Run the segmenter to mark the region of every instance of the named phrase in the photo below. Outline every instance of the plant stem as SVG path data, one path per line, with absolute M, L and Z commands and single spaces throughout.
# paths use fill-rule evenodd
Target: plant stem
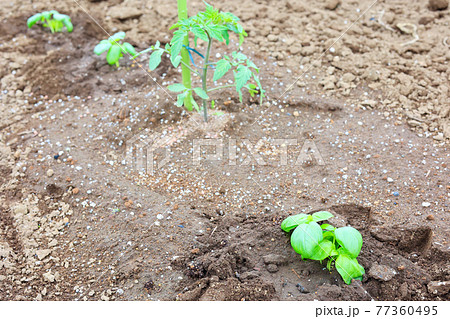
M 207 92 L 207 75 L 209 59 L 212 41 L 212 38 L 211 38 L 208 33 L 208 39 L 209 39 L 207 48 L 204 61 L 204 66 L 202 78 L 202 87 L 205 92 Z M 208 121 L 207 110 L 207 100 L 203 99 L 202 100 L 203 109 L 204 115 L 204 119 L 206 123 Z
M 183 63 L 182 66 L 182 81 L 184 86 L 189 89 L 191 88 L 191 73 L 190 69 L 185 66 L 190 65 L 190 61 L 189 54 L 186 48 L 183 47 L 181 50 L 181 55 Z M 187 0 L 177 0 L 178 8 L 178 20 L 185 19 L 188 17 L 187 6 Z M 192 104 L 191 100 L 192 98 L 192 94 L 190 91 L 184 100 L 184 104 L 187 109 L 192 109 Z M 184 46 L 189 46 L 189 37 L 187 34 L 183 41 Z
M 226 85 L 213 88 L 209 89 L 208 90 L 207 92 L 215 91 L 216 90 L 228 88 L 235 87 L 235 85 L 233 85 L 229 84 L 231 85 Z

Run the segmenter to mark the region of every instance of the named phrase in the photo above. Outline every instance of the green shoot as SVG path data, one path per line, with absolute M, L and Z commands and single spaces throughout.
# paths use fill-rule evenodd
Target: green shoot
M 327 267 L 330 271 L 333 263 L 346 284 L 350 284 L 352 279 L 361 280 L 365 272 L 364 268 L 358 264 L 357 258 L 362 248 L 363 240 L 359 231 L 352 227 L 346 227 L 336 228 L 328 224 L 319 225 L 317 222 L 324 221 L 334 216 L 326 211 L 321 211 L 310 215 L 304 214 L 300 214 L 288 217 L 282 222 L 281 227 L 285 232 L 294 230 L 291 236 L 291 245 L 296 253 L 301 255 L 302 259 L 321 260 L 328 259 Z
M 41 13 L 38 13 L 32 16 L 27 20 L 27 25 L 29 29 L 34 25 L 39 22 L 45 27 L 49 28 L 52 33 L 58 32 L 62 32 L 62 30 L 65 26 L 69 33 L 73 31 L 73 25 L 69 16 L 67 15 L 58 13 L 55 9 L 50 11 L 45 11 Z
M 202 87 L 191 88 L 182 83 L 178 83 L 168 86 L 169 90 L 178 93 L 176 105 L 180 107 L 184 105 L 188 111 L 195 110 L 199 112 L 203 111 L 204 119 L 207 123 L 208 117 L 209 93 L 216 90 L 230 88 L 235 88 L 242 104 L 242 89 L 247 89 L 252 97 L 259 93 L 261 103 L 265 96 L 259 78 L 259 69 L 247 56 L 240 52 L 232 52 L 231 56 L 225 55 L 215 63 L 210 60 L 213 42 L 217 41 L 229 44 L 229 32 L 238 34 L 240 46 L 247 35 L 236 16 L 228 12 L 221 12 L 205 2 L 206 10 L 186 19 L 181 19 L 169 29 L 175 29 L 172 40 L 162 48 L 159 42 L 137 55 L 151 51 L 149 66 L 150 70 L 155 70 L 161 62 L 161 57 L 165 53 L 170 55 L 170 59 L 174 67 L 183 66 L 201 78 Z M 231 70 L 234 76 L 234 83 L 225 85 L 208 88 L 208 70 L 214 70 L 212 81 L 218 81 Z M 191 52 L 191 59 L 193 63 L 193 53 L 203 59 L 203 64 L 199 66 L 191 66 L 183 60 L 179 53 L 185 48 Z M 196 51 L 198 39 L 206 43 L 207 47 L 204 55 Z M 184 44 L 185 39 L 191 32 L 194 36 L 194 49 Z M 203 101 L 201 108 L 194 99 L 192 92 Z M 192 107 L 184 102 L 190 96 Z M 255 84 L 247 82 L 253 80 Z
M 125 37 L 125 32 L 118 32 L 113 35 L 107 39 L 99 42 L 94 49 L 94 53 L 97 55 L 101 55 L 103 53 L 107 51 L 106 59 L 109 65 L 116 65 L 116 67 L 119 67 L 119 61 L 123 56 L 124 54 L 128 54 L 133 58 L 137 53 L 135 49 L 131 44 L 127 42 L 121 43 L 121 42 Z

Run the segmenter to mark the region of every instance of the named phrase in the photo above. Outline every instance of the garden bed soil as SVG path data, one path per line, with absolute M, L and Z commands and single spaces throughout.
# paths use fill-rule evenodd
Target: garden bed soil
M 74 33 L 52 34 L 38 27 L 27 30 L 25 20 L 34 13 L 49 8 L 50 2 L 13 1 L 0 7 L 2 15 L 0 55 L 2 86 L 0 134 L 0 300 L 448 300 L 449 292 L 438 283 L 449 281 L 449 162 L 448 47 L 444 41 L 449 21 L 448 10 L 432 11 L 425 2 L 376 3 L 337 43 L 332 43 L 371 3 L 367 1 L 345 1 L 335 8 L 327 1 L 253 1 L 244 5 L 235 0 L 214 4 L 241 17 L 249 36 L 242 50 L 261 67 L 261 77 L 269 98 L 262 105 L 246 94 L 241 104 L 232 90 L 213 95 L 221 115 L 211 112 L 209 122 L 203 125 L 201 116 L 178 109 L 164 88 L 181 77 L 166 58 L 154 72 L 149 73 L 145 56 L 133 62 L 124 57 L 118 70 L 91 52 L 97 42 L 107 37 L 104 32 L 127 31 L 127 39 L 141 50 L 158 40 L 164 43 L 170 41 L 168 28 L 177 18 L 170 4 L 153 1 L 101 1 L 62 1 L 54 8 L 73 17 Z M 316 261 L 304 261 L 290 248 L 289 235 L 282 232 L 279 223 L 289 215 L 328 210 L 336 216 L 331 222 L 335 226 L 352 225 L 362 233 L 364 242 L 359 261 L 366 271 L 363 280 L 345 285 L 337 272 Z M 143 175 L 127 158 L 127 151 L 135 137 L 162 141 L 155 153 L 156 169 Z M 402 46 L 412 38 L 395 27 L 403 21 L 418 26 L 419 41 Z M 202 1 L 190 1 L 190 13 L 202 9 Z M 227 47 L 218 44 L 212 56 L 223 55 Z M 193 155 L 196 145 L 214 142 Z M 222 156 L 211 158 L 218 150 Z

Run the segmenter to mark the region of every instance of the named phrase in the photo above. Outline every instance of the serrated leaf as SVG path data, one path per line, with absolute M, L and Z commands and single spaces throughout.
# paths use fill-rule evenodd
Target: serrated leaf
M 239 46 L 243 46 L 242 45 L 244 41 L 244 36 L 241 32 L 239 35 Z
M 177 83 L 170 85 L 166 88 L 169 88 L 167 89 L 173 92 L 182 92 L 186 90 L 186 87 L 181 83 Z
M 254 69 L 258 72 L 259 72 L 259 69 L 251 60 L 247 59 L 247 66 Z
M 170 59 L 171 62 L 174 67 L 178 67 L 181 62 L 182 58 L 181 55 L 173 56 L 171 54 Z
M 201 88 L 198 87 L 193 89 L 196 94 L 203 99 L 207 100 L 208 98 L 209 100 L 209 97 L 205 91 Z
M 216 81 L 223 77 L 230 69 L 231 67 L 231 63 L 224 59 L 222 59 L 217 62 L 216 67 L 214 72 L 213 81 Z
M 222 36 L 221 30 L 219 30 L 218 26 L 214 25 L 209 25 L 211 26 L 206 27 L 206 30 L 211 37 L 221 42 L 223 41 L 223 37 Z
M 29 18 L 28 17 L 27 24 L 28 28 L 30 28 L 39 21 L 41 20 L 42 16 L 42 14 L 40 13 L 34 15 Z
M 237 69 L 237 72 L 235 72 L 235 78 L 236 90 L 239 92 L 245 85 L 251 77 L 252 75 L 252 73 L 249 68 L 243 65 L 239 65 Z
M 137 53 L 135 49 L 130 43 L 126 42 L 121 45 L 123 46 L 121 46 L 124 51 L 132 56 L 132 57 L 136 55 Z
M 188 93 L 188 91 L 186 91 L 182 93 L 177 95 L 177 100 L 176 105 L 179 107 L 183 106 L 184 102 L 184 100 L 186 97 Z
M 350 284 L 352 279 L 362 280 L 362 276 L 364 275 L 365 271 L 363 267 L 358 263 L 357 259 L 352 257 L 345 254 L 340 254 L 335 261 L 335 265 L 337 270 L 343 279 L 346 284 Z
M 335 230 L 335 236 L 338 243 L 349 253 L 350 257 L 356 258 L 360 252 L 362 247 L 363 241 L 362 237 L 358 230 L 352 227 L 348 226 L 346 227 L 342 227 Z
M 176 30 L 174 33 L 174 35 L 170 43 L 171 43 L 171 56 L 177 56 L 180 52 L 183 45 L 183 42 L 186 35 L 186 32 L 182 30 Z
M 199 106 L 191 94 L 191 104 L 192 104 L 191 108 L 187 108 L 187 107 L 185 108 L 189 111 L 192 111 L 192 107 L 198 112 L 200 112 L 200 110 Z
M 281 229 L 286 232 L 288 232 L 295 228 L 299 225 L 305 223 L 307 220 L 308 215 L 302 213 L 296 215 L 290 216 L 283 220 L 283 222 L 281 224 Z
M 153 71 L 154 70 L 158 67 L 161 62 L 161 57 L 164 52 L 162 49 L 159 49 L 155 51 L 150 55 L 149 65 L 149 69 Z
M 302 256 L 302 259 L 309 258 L 315 254 L 315 250 L 318 245 L 323 239 L 322 230 L 318 224 L 314 222 L 307 224 L 302 224 L 297 227 L 294 231 L 291 236 L 291 245 L 296 252 Z
M 121 50 L 119 46 L 117 45 L 112 45 L 109 50 L 106 57 L 108 64 L 112 65 L 116 64 L 119 60 L 121 55 Z
M 108 50 L 112 45 L 109 41 L 105 40 L 102 40 L 99 44 L 98 43 L 94 49 L 94 53 L 97 55 L 101 55 L 104 52 Z
M 206 42 L 210 41 L 209 40 L 207 35 L 205 31 L 200 26 L 194 25 L 191 29 L 191 30 L 197 38 L 198 38 Z
M 312 214 L 313 220 L 314 221 L 316 222 L 326 220 L 334 216 L 329 212 L 327 211 L 320 211 Z
M 228 30 L 223 30 L 222 32 L 222 36 L 225 40 L 226 45 L 229 45 L 229 35 Z
M 113 35 L 109 38 L 109 41 L 114 42 L 118 42 L 116 41 L 123 40 L 125 37 L 125 32 L 121 31 L 119 32 L 118 32 Z

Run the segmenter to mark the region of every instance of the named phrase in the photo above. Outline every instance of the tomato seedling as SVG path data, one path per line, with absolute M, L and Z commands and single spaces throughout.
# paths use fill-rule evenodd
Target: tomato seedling
M 73 25 L 69 16 L 64 14 L 61 14 L 55 10 L 50 11 L 45 11 L 41 13 L 38 13 L 28 18 L 27 23 L 28 28 L 30 28 L 34 25 L 39 22 L 45 27 L 50 28 L 52 33 L 58 32 L 62 32 L 62 28 L 66 27 L 68 33 L 73 31 Z
M 282 222 L 281 227 L 283 231 L 287 232 L 294 230 L 291 235 L 291 245 L 296 253 L 301 255 L 302 259 L 309 259 L 322 261 L 328 258 L 327 267 L 330 271 L 333 263 L 346 284 L 350 284 L 352 279 L 361 280 L 365 272 L 364 268 L 358 263 L 357 258 L 362 248 L 363 240 L 359 231 L 352 227 L 346 227 L 336 228 L 329 224 L 325 224 L 319 225 L 318 222 L 326 220 L 334 216 L 329 212 L 325 211 L 321 211 L 310 215 L 304 214 L 300 214 L 288 217 Z
M 119 61 L 123 56 L 124 54 L 128 54 L 133 58 L 137 53 L 135 49 L 131 44 L 127 42 L 121 43 L 121 42 L 125 37 L 125 32 L 118 32 L 106 39 L 99 42 L 94 49 L 94 53 L 97 55 L 100 55 L 106 51 L 107 51 L 106 60 L 109 65 L 115 65 L 119 68 Z
M 183 65 L 201 78 L 202 87 L 188 88 L 180 82 L 168 86 L 169 91 L 178 92 L 176 105 L 180 107 L 184 105 L 191 112 L 193 108 L 200 112 L 200 107 L 192 96 L 192 92 L 202 99 L 202 108 L 205 123 L 208 119 L 207 108 L 210 92 L 221 89 L 230 88 L 235 88 L 242 104 L 242 89 L 247 89 L 252 97 L 259 93 L 261 104 L 265 93 L 262 88 L 259 77 L 259 68 L 245 55 L 241 52 L 232 52 L 231 56 L 225 55 L 215 63 L 210 60 L 213 41 L 225 42 L 228 46 L 230 41 L 229 36 L 230 32 L 238 34 L 240 47 L 247 33 L 239 23 L 239 19 L 234 14 L 227 12 L 221 12 L 205 2 L 206 9 L 192 17 L 180 20 L 169 29 L 175 29 L 172 40 L 163 47 L 159 42 L 138 54 L 152 51 L 149 62 L 149 70 L 155 70 L 161 62 L 161 58 L 164 53 L 168 54 L 174 67 Z M 209 69 L 214 70 L 212 81 L 219 80 L 232 69 L 234 81 L 230 84 L 208 88 L 207 75 Z M 180 55 L 183 47 L 188 50 L 193 67 L 184 61 Z M 198 39 L 206 42 L 206 53 L 202 54 L 196 50 Z M 194 36 L 194 48 L 185 45 L 183 41 L 191 32 Z M 194 64 L 193 53 L 203 59 L 202 65 L 198 66 Z M 185 98 L 191 96 L 192 107 L 185 105 Z M 211 107 L 214 108 L 215 101 L 211 101 Z M 255 83 L 248 83 L 252 78 Z

